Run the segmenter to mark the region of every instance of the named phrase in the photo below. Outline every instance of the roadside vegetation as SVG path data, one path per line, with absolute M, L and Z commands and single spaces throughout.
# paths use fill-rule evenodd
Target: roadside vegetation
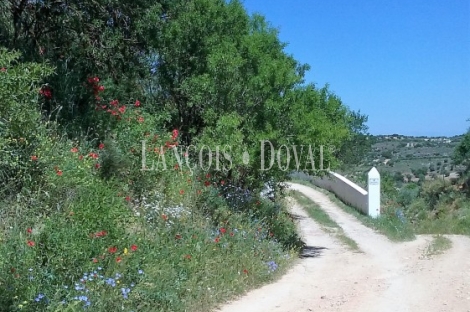
M 441 235 L 435 235 L 430 243 L 424 251 L 423 256 L 428 257 L 430 257 L 438 255 L 444 253 L 444 252 L 452 247 L 452 241 L 446 237 Z
M 287 179 L 286 153 L 268 170 L 259 170 L 262 152 L 261 140 L 270 140 L 276 150 L 282 145 L 332 145 L 345 148 L 363 139 L 367 117 L 352 111 L 326 87 L 304 84 L 304 75 L 310 66 L 298 62 L 285 52 L 276 30 L 260 15 L 249 16 L 239 1 L 206 0 L 186 1 L 45 1 L 3 1 L 0 6 L 0 203 L 0 311 L 120 311 L 207 311 L 230 298 L 275 278 L 284 271 L 303 245 L 284 205 L 278 183 Z M 334 167 L 345 156 L 326 148 L 322 158 Z M 308 160 L 305 150 L 299 161 L 303 168 Z M 267 164 L 274 153 L 268 149 L 265 155 Z M 312 157 L 319 160 L 319 149 L 314 149 Z M 263 189 L 271 190 L 270 194 L 260 195 Z

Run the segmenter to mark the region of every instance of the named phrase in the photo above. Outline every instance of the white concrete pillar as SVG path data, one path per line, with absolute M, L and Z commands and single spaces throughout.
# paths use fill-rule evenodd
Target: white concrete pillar
M 377 169 L 374 167 L 368 172 L 368 216 L 375 218 L 380 216 L 380 175 Z

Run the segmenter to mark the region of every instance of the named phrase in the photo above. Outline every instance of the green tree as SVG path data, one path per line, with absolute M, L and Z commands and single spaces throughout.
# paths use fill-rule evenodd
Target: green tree
M 151 81 L 150 94 L 158 105 L 153 109 L 157 113 L 162 106 L 171 116 L 168 124 L 181 130 L 183 143 L 214 146 L 228 144 L 234 147 L 232 155 L 242 155 L 245 149 L 256 162 L 248 165 L 244 164 L 241 157 L 234 159 L 233 169 L 227 174 L 230 179 L 235 179 L 243 186 L 259 186 L 268 181 L 284 179 L 288 171 L 279 170 L 277 165 L 268 172 L 260 172 L 261 140 L 269 140 L 277 150 L 282 144 L 315 145 L 317 161 L 320 145 L 331 145 L 340 146 L 349 135 L 348 110 L 328 88 L 316 89 L 313 85 L 303 86 L 303 75 L 309 66 L 300 64 L 284 51 L 285 44 L 280 42 L 277 31 L 260 15 L 248 16 L 240 2 L 216 0 L 197 0 L 189 3 L 185 1 L 174 1 L 168 12 L 172 20 L 163 26 L 161 36 L 152 41 L 156 62 L 156 69 Z M 325 162 L 334 162 L 333 152 L 325 148 L 324 154 Z
M 60 112 L 60 117 L 68 121 L 76 121 L 85 128 L 93 125 L 89 118 L 95 107 L 95 98 L 82 86 L 90 76 L 99 76 L 112 93 L 113 98 L 123 95 L 131 97 L 144 92 L 138 80 L 144 78 L 148 72 L 147 58 L 148 46 L 146 37 L 150 34 L 154 35 L 165 21 L 162 15 L 167 5 L 164 1 L 137 0 L 132 2 L 119 0 L 81 0 L 63 1 L 49 0 L 37 1 L 14 0 L 0 3 L 0 45 L 19 51 L 22 55 L 21 60 L 41 63 L 46 61 L 56 68 L 55 76 L 48 77 L 48 84 L 52 94 L 43 104 L 43 108 L 50 112 Z
M 453 157 L 453 162 L 458 165 L 464 165 L 468 167 L 468 166 L 470 162 L 470 129 L 469 129 L 457 146 L 455 149 Z
M 368 116 L 361 114 L 360 111 L 350 111 L 347 115 L 347 121 L 349 129 L 349 136 L 338 149 L 336 155 L 341 163 L 348 166 L 356 164 L 359 164 L 364 161 L 365 156 L 371 151 L 372 142 L 371 135 L 368 134 L 368 126 L 366 125 L 368 118 Z
M 387 150 L 383 152 L 382 153 L 382 157 L 387 158 L 385 159 L 390 159 L 394 156 L 393 155 L 392 151 L 388 150 Z

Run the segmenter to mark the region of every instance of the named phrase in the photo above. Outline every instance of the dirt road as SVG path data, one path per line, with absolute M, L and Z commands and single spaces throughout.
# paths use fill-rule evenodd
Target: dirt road
M 290 184 L 291 188 L 300 191 L 320 205 L 343 229 L 345 234 L 357 242 L 363 253 L 353 253 L 340 244 L 334 237 L 322 231 L 318 225 L 296 204 L 291 211 L 300 216 L 299 228 L 304 241 L 317 256 L 301 259 L 278 281 L 251 292 L 237 300 L 222 307 L 220 312 L 278 311 L 283 312 L 306 311 L 323 311 L 386 312 L 390 311 L 443 312 L 470 312 L 470 238 L 462 236 L 447 236 L 452 242 L 452 247 L 443 254 L 430 257 L 423 257 L 423 252 L 432 240 L 432 236 L 420 236 L 412 242 L 400 243 L 393 243 L 383 236 L 366 227 L 332 203 L 326 195 L 309 187 L 297 184 Z

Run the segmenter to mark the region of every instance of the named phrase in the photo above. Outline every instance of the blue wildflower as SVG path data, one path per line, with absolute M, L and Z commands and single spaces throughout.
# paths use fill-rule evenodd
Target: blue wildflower
M 278 267 L 278 266 L 274 261 L 271 261 L 267 262 L 267 263 L 269 270 L 269 271 L 274 272 Z
M 38 294 L 38 295 L 34 300 L 37 302 L 41 301 L 41 299 L 42 299 L 46 296 L 43 294 Z
M 75 283 L 75 290 L 79 291 L 80 290 L 84 290 L 85 288 L 85 287 L 77 283 Z
M 105 280 L 105 283 L 113 287 L 117 286 L 116 285 L 116 283 L 114 279 L 113 278 L 109 278 Z
M 128 295 L 130 291 L 130 288 L 121 288 L 121 291 L 124 299 L 128 299 Z

